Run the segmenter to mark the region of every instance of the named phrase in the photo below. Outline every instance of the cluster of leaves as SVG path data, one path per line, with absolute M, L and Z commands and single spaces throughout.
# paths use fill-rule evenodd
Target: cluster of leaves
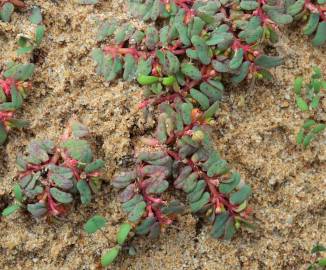
M 211 141 L 209 124 L 218 107 L 218 102 L 213 103 L 205 112 L 195 108 L 191 102 L 183 102 L 177 98 L 174 103 L 163 102 L 159 106 L 160 113 L 155 138 L 144 139 L 145 143 L 160 149 L 159 151 L 149 152 L 143 152 L 138 155 L 135 169 L 117 176 L 111 181 L 114 188 L 123 189 L 119 197 L 122 203 L 122 208 L 128 215 L 128 221 L 135 225 L 134 234 L 156 239 L 160 233 L 162 226 L 170 225 L 177 216 L 185 211 L 186 206 L 178 200 L 169 200 L 165 193 L 171 187 L 177 190 L 181 190 L 186 194 L 187 204 L 191 212 L 205 219 L 212 224 L 211 235 L 214 239 L 222 237 L 229 241 L 241 225 L 251 227 L 247 220 L 251 211 L 247 206 L 247 201 L 251 193 L 251 188 L 240 179 L 240 175 L 235 172 L 231 172 L 227 162 L 223 160 L 213 146 Z
M 307 270 L 318 270 L 325 269 L 326 265 L 326 257 L 322 258 L 319 258 L 321 253 L 326 251 L 326 247 L 322 245 L 317 243 L 318 244 L 314 245 L 311 251 L 311 253 L 315 255 L 315 258 L 314 263 L 310 264 Z
M 158 118 L 156 138 L 147 140 L 150 145 L 161 147 L 162 151 L 142 153 L 138 156 L 138 164 L 134 170 L 114 178 L 112 182 L 113 186 L 120 189 L 125 188 L 120 196 L 123 210 L 128 213 L 129 222 L 140 224 L 136 228 L 136 234 L 146 235 L 157 237 L 161 225 L 172 223 L 172 217 L 182 212 L 184 206 L 178 201 L 173 201 L 169 203 L 161 197 L 172 183 L 175 189 L 179 189 L 186 193 L 188 202 L 191 212 L 204 216 L 213 223 L 211 235 L 215 238 L 223 237 L 228 240 L 232 238 L 237 228 L 239 228 L 242 222 L 247 225 L 246 219 L 250 211 L 247 207 L 247 200 L 251 193 L 251 188 L 240 180 L 240 176 L 237 172 L 231 173 L 226 161 L 222 159 L 211 143 L 210 130 L 208 123 L 217 108 L 216 103 L 203 112 L 193 107 L 192 103 L 184 103 L 177 100 L 174 104 L 162 103 L 159 107 L 161 113 Z
M 222 87 L 219 81 L 230 77 L 232 82 L 236 84 L 244 80 L 247 76 L 252 77 L 270 76 L 267 69 L 282 64 L 282 58 L 265 55 L 260 48 L 260 44 L 265 40 L 271 40 L 276 34 L 269 23 L 265 26 L 259 16 L 247 17 L 228 15 L 232 9 L 230 5 L 223 6 L 217 1 L 170 1 L 167 5 L 161 1 L 146 1 L 146 4 L 132 3 L 131 10 L 138 11 L 144 20 L 162 18 L 153 26 L 149 26 L 144 30 L 136 29 L 131 23 L 126 23 L 119 26 L 117 21 L 104 21 L 101 26 L 97 37 L 100 42 L 113 35 L 113 45 L 107 46 L 102 49 L 95 49 L 92 55 L 97 64 L 97 73 L 104 76 L 106 80 L 111 81 L 117 78 L 121 73 L 125 80 L 130 81 L 138 77 L 140 84 L 150 84 L 150 88 L 145 91 L 147 96 L 165 93 L 173 90 L 184 96 L 189 94 L 190 89 L 199 86 L 201 92 L 208 92 L 216 96 L 215 92 L 220 92 Z M 150 80 L 143 83 L 141 76 L 149 76 Z
M 275 4 L 268 6 L 265 1 L 203 1 L 181 0 L 169 1 L 151 0 L 149 1 L 129 1 L 129 8 L 145 21 L 154 22 L 143 30 L 128 23 L 121 24 L 117 20 L 103 21 L 97 36 L 99 43 L 110 37 L 111 44 L 93 51 L 92 56 L 97 65 L 97 74 L 104 76 L 105 80 L 112 81 L 121 76 L 127 81 L 137 80 L 144 88 L 145 101 L 140 104 L 140 109 L 152 105 L 159 105 L 160 114 L 158 118 L 156 137 L 145 141 L 151 145 L 160 148 L 158 152 L 140 153 L 135 169 L 114 178 L 112 182 L 113 186 L 123 190 L 120 196 L 123 210 L 127 213 L 129 222 L 134 223 L 134 233 L 152 238 L 158 237 L 162 226 L 171 224 L 176 217 L 184 211 L 186 205 L 177 200 L 170 201 L 165 192 L 170 188 L 181 190 L 185 193 L 190 211 L 206 219 L 212 224 L 211 237 L 230 240 L 241 226 L 251 226 L 247 220 L 251 211 L 247 206 L 247 201 L 252 191 L 250 187 L 241 180 L 237 172 L 232 173 L 226 161 L 221 158 L 212 145 L 209 127 L 216 112 L 224 90 L 223 82 L 239 83 L 246 79 L 272 77 L 268 70 L 283 63 L 282 57 L 265 55 L 263 51 L 263 44 L 277 41 L 276 26 L 272 19 L 281 25 L 292 21 L 292 17 L 281 10 L 275 10 Z
M 17 202 L 4 210 L 2 215 L 7 216 L 19 209 L 27 210 L 30 214 L 37 218 L 47 214 L 56 216 L 66 212 L 68 206 L 72 204 L 76 197 L 79 197 L 82 204 L 86 205 L 91 202 L 92 192 L 97 192 L 100 187 L 100 169 L 104 166 L 104 162 L 99 159 L 94 159 L 90 145 L 83 137 L 87 136 L 89 132 L 87 128 L 73 118 L 70 122 L 61 139 L 61 143 L 57 144 L 49 140 L 34 140 L 28 145 L 26 155 L 19 155 L 17 158 L 17 165 L 20 172 L 18 176 L 20 182 L 15 185 L 13 190 Z
M 288 14 L 292 16 L 294 20 L 302 20 L 307 21 L 306 25 L 303 28 L 303 33 L 309 36 L 313 36 L 312 42 L 313 46 L 320 46 L 325 44 L 326 40 L 326 10 L 325 8 L 326 0 L 315 0 L 317 1 L 309 0 L 289 0 L 285 1 Z
M 22 108 L 23 100 L 26 96 L 26 90 L 32 87 L 28 81 L 31 77 L 33 73 L 35 68 L 33 64 L 21 64 L 12 62 L 7 65 L 7 69 L 0 74 L 0 146 L 6 141 L 7 137 L 7 132 L 12 128 L 22 128 L 27 126 L 29 122 L 22 120 L 16 119 L 15 116 L 16 111 Z
M 21 55 L 23 54 L 32 52 L 35 49 L 39 48 L 40 45 L 44 37 L 45 31 L 45 27 L 42 23 L 42 15 L 41 11 L 39 7 L 33 7 L 31 10 L 30 22 L 36 25 L 34 37 L 30 38 L 25 36 L 21 36 L 18 41 L 18 44 L 19 48 L 17 51 L 17 55 Z
M 119 229 L 116 238 L 116 245 L 104 253 L 104 254 L 101 259 L 101 263 L 103 267 L 105 267 L 111 264 L 116 258 L 119 254 L 120 252 L 123 248 L 127 248 L 128 249 L 130 254 L 134 254 L 135 252 L 134 248 L 131 246 L 128 247 L 124 244 L 128 241 L 128 236 L 132 230 L 132 226 L 128 223 L 124 223 L 119 226 Z M 103 217 L 99 215 L 95 215 L 87 221 L 84 225 L 84 229 L 86 233 L 91 234 L 92 234 L 100 230 L 103 234 L 105 237 L 105 235 L 102 230 L 102 229 L 106 224 L 106 219 Z
M 304 112 L 309 111 L 314 114 L 317 111 L 322 95 L 326 90 L 326 81 L 322 77 L 321 71 L 319 68 L 315 67 L 309 83 L 305 84 L 302 77 L 297 77 L 294 82 L 294 90 L 296 97 L 296 103 L 299 109 Z M 318 122 L 312 116 L 305 121 L 297 136 L 297 143 L 305 148 L 309 145 L 312 140 L 326 129 L 326 124 Z
M 194 13 L 202 18 L 211 20 L 215 10 L 219 11 L 218 16 L 225 17 L 234 21 L 234 28 L 241 28 L 247 24 L 255 24 L 257 29 L 244 29 L 241 35 L 249 40 L 265 35 L 273 41 L 277 39 L 274 30 L 277 26 L 286 25 L 298 21 L 304 21 L 306 24 L 303 29 L 303 33 L 308 36 L 313 35 L 312 45 L 319 46 L 324 44 L 326 40 L 326 29 L 325 0 L 287 0 L 283 1 L 263 0 L 233 0 L 187 1 L 165 1 L 155 0 L 147 1 L 129 0 L 131 6 L 131 10 L 134 10 L 135 14 L 141 17 L 146 21 L 169 17 L 175 13 L 178 7 L 182 8 L 186 11 L 188 18 Z M 230 13 L 229 17 L 225 15 Z
M 20 0 L 0 0 L 0 20 L 4 22 L 9 22 L 11 18 L 11 16 L 16 6 L 18 8 L 23 8 L 26 6 L 24 2 Z
M 15 119 L 15 111 L 19 109 L 22 106 L 23 100 L 26 96 L 26 89 L 31 88 L 31 85 L 28 81 L 31 77 L 34 71 L 35 67 L 33 63 L 24 64 L 20 64 L 12 62 L 9 62 L 5 71 L 0 74 L 0 146 L 4 143 L 7 137 L 7 131 L 12 127 L 21 128 L 26 127 L 29 122 Z M 41 10 L 37 7 L 33 7 L 31 10 L 31 14 L 30 19 L 31 23 L 36 24 L 35 37 L 33 40 L 23 36 L 20 37 L 18 41 L 19 48 L 16 55 L 20 55 L 31 52 L 35 49 L 39 47 L 45 32 L 45 26 L 41 25 L 42 21 L 42 17 Z M 19 2 L 13 1 L 5 3 L 11 5 Z

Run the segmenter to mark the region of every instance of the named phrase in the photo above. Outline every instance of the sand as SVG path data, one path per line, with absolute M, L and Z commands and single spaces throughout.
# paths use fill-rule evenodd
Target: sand
M 132 257 L 124 253 L 110 269 L 156 269 L 177 270 L 181 269 L 204 270 L 306 269 L 311 259 L 310 250 L 315 242 L 326 243 L 326 136 L 321 136 L 306 151 L 295 145 L 295 136 L 306 115 L 298 111 L 295 105 L 292 84 L 295 76 L 302 75 L 308 80 L 312 65 L 319 65 L 326 76 L 326 49 L 314 48 L 295 26 L 291 29 L 285 29 L 276 50 L 286 57 L 285 64 L 273 70 L 275 78 L 272 82 L 258 82 L 252 88 L 248 83 L 236 88 L 229 85 L 213 130 L 215 144 L 222 154 L 253 188 L 253 195 L 250 204 L 254 210 L 253 218 L 257 226 L 255 231 L 241 231 L 230 243 L 211 239 L 206 225 L 189 214 L 180 217 L 173 226 L 168 227 L 157 242 L 137 237 L 131 242 L 137 250 L 137 255 Z M 141 89 L 135 84 L 126 83 L 119 80 L 109 84 L 95 74 L 94 64 L 89 55 L 92 49 L 98 45 L 95 38 L 96 30 L 96 18 L 113 17 L 129 20 L 122 1 L 105 1 L 95 6 L 80 6 L 70 0 L 64 1 L 26 1 L 27 4 L 41 5 L 47 30 L 45 39 L 33 60 L 37 66 L 33 81 L 33 89 L 29 92 L 20 116 L 32 122 L 30 128 L 12 132 L 6 145 L 0 148 L 0 211 L 12 202 L 11 190 L 17 171 L 15 164 L 16 155 L 34 138 L 56 139 L 61 134 L 68 119 L 75 113 L 94 133 L 92 144 L 98 156 L 106 161 L 103 190 L 88 208 L 77 205 L 64 220 L 46 219 L 37 221 L 26 215 L 18 213 L 0 221 L 0 269 L 100 269 L 99 259 L 103 251 L 113 245 L 118 225 L 126 218 L 117 199 L 117 193 L 109 184 L 112 175 L 132 166 L 134 153 L 137 149 L 140 137 L 153 131 L 154 121 L 145 121 L 143 114 L 137 110 L 137 104 L 142 100 Z M 31 34 L 34 28 L 28 21 L 28 14 L 15 12 L 11 24 L 0 23 L 0 66 L 9 60 L 28 60 L 28 56 L 18 59 L 15 54 L 19 34 Z M 110 242 L 99 232 L 90 236 L 84 233 L 82 227 L 86 217 L 91 217 L 95 212 L 104 216 L 109 220 L 104 230 Z M 326 98 L 324 97 L 318 119 L 326 121 Z

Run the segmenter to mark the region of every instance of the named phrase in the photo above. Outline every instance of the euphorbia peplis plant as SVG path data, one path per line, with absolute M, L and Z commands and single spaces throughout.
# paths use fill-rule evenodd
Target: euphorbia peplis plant
M 26 90 L 31 88 L 31 85 L 28 81 L 31 77 L 34 71 L 34 64 L 24 64 L 10 63 L 5 71 L 0 74 L 0 145 L 6 141 L 7 137 L 7 132 L 12 128 L 21 128 L 27 126 L 28 123 L 26 121 L 17 119 L 15 117 L 15 112 L 21 108 L 23 100 L 26 96 Z
M 148 4 L 153 3 L 149 12 L 154 12 L 155 16 L 145 17 L 156 20 L 157 17 L 161 18 L 157 27 L 151 25 L 144 30 L 136 29 L 130 22 L 118 27 L 116 22 L 110 23 L 106 21 L 102 24 L 98 37 L 100 41 L 109 36 L 114 35 L 113 45 L 105 46 L 103 50 L 99 49 L 94 50 L 92 55 L 97 64 L 97 73 L 103 75 L 106 80 L 112 81 L 121 73 L 125 80 L 130 81 L 137 78 L 139 83 L 147 86 L 145 93 L 145 97 L 152 97 L 156 95 L 165 95 L 169 101 L 178 96 L 186 97 L 192 88 L 199 88 L 198 92 L 207 97 L 219 97 L 224 88 L 221 81 L 227 81 L 227 77 L 235 84 L 239 83 L 247 77 L 268 75 L 267 69 L 280 65 L 283 60 L 279 57 L 265 55 L 261 49 L 260 43 L 269 38 L 271 29 L 267 27 L 269 35 L 264 35 L 265 24 L 256 16 L 240 17 L 246 19 L 241 22 L 239 18 L 229 15 L 227 9 L 231 9 L 230 5 L 223 6 L 217 1 L 168 1 L 164 5 L 164 1 L 147 1 L 146 4 L 134 3 L 133 8 L 141 11 L 148 10 Z M 150 99 L 141 106 L 145 106 L 154 100 Z
M 3 211 L 3 215 L 8 215 L 18 209 L 22 209 L 26 210 L 35 217 L 40 217 L 47 214 L 56 216 L 66 213 L 69 206 L 79 197 L 82 204 L 86 205 L 91 202 L 92 192 L 98 191 L 100 184 L 100 170 L 104 164 L 102 160 L 94 158 L 90 145 L 83 137 L 88 136 L 89 132 L 87 128 L 75 120 L 71 120 L 58 144 L 48 140 L 35 140 L 31 142 L 27 148 L 27 155 L 18 155 L 17 160 L 18 169 L 20 171 L 18 176 L 19 182 L 13 189 L 17 203 L 9 207 Z
M 297 143 L 305 148 L 310 144 L 310 142 L 326 129 L 326 124 L 321 122 L 317 120 L 315 116 L 317 110 L 319 106 L 320 100 L 323 94 L 326 93 L 326 81 L 322 77 L 321 71 L 318 67 L 314 67 L 314 70 L 309 83 L 303 84 L 303 77 L 297 77 L 294 82 L 294 90 L 296 97 L 296 103 L 299 109 L 304 112 L 310 111 L 312 115 L 305 121 L 299 132 L 297 136 Z
M 246 204 L 252 189 L 240 179 L 240 175 L 235 172 L 231 173 L 226 161 L 222 159 L 213 146 L 210 134 L 211 124 L 224 90 L 223 82 L 239 83 L 247 78 L 270 76 L 268 69 L 282 64 L 282 57 L 264 55 L 262 48 L 265 41 L 276 41 L 276 24 L 266 17 L 264 12 L 241 11 L 238 3 L 221 3 L 217 1 L 179 1 L 147 1 L 143 4 L 138 1 L 133 1 L 131 10 L 139 11 L 139 15 L 145 20 L 151 20 L 155 23 L 143 31 L 128 23 L 119 27 L 117 21 L 103 21 L 97 40 L 102 41 L 113 34 L 113 44 L 93 51 L 92 56 L 97 64 L 97 73 L 104 76 L 106 80 L 111 81 L 122 75 L 123 79 L 129 81 L 135 80 L 144 87 L 145 100 L 139 107 L 144 108 L 150 105 L 159 105 L 160 112 L 155 138 L 143 140 L 156 148 L 152 152 L 140 153 L 137 158 L 138 162 L 134 169 L 114 178 L 112 184 L 117 188 L 123 188 L 120 198 L 134 234 L 157 237 L 162 226 L 170 225 L 178 214 L 182 213 L 187 203 L 192 213 L 206 218 L 212 224 L 211 235 L 215 238 L 231 239 L 236 231 L 242 226 L 250 226 L 247 220 L 251 210 Z M 171 201 L 165 194 L 167 189 L 173 188 L 184 191 L 187 196 L 187 202 Z M 104 265 L 112 262 L 122 248 L 114 247 L 101 259 Z M 288 20 L 290 16 L 284 15 L 283 24 Z
M 193 108 L 192 104 L 179 102 L 171 104 L 163 103 L 159 106 L 161 113 L 158 119 L 156 138 L 144 140 L 151 145 L 161 149 L 158 151 L 138 154 L 138 164 L 134 170 L 114 178 L 112 184 L 117 188 L 125 188 L 119 197 L 123 203 L 122 207 L 128 214 L 128 221 L 141 224 L 136 228 L 136 233 L 157 236 L 161 225 L 171 224 L 172 220 L 168 215 L 180 213 L 184 207 L 178 202 L 168 202 L 161 197 L 172 183 L 174 188 L 184 191 L 187 195 L 187 203 L 193 213 L 205 216 L 213 225 L 211 235 L 216 238 L 223 237 L 230 240 L 235 232 L 242 224 L 248 225 L 247 220 L 250 210 L 247 206 L 247 200 L 251 193 L 251 188 L 240 180 L 240 176 L 237 172 L 231 173 L 226 161 L 222 159 L 211 143 L 209 121 L 217 108 L 215 104 L 204 112 Z

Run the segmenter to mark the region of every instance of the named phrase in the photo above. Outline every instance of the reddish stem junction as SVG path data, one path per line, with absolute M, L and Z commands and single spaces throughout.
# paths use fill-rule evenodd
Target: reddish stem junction
M 234 215 L 235 213 L 234 211 L 237 207 L 230 203 L 226 197 L 218 192 L 217 187 L 219 180 L 215 178 L 208 177 L 206 173 L 199 168 L 192 160 L 188 159 L 186 161 L 188 166 L 189 165 L 192 169 L 193 171 L 198 173 L 198 175 L 204 179 L 208 187 L 211 194 L 211 203 L 215 205 L 215 209 L 216 213 L 220 213 L 222 209 L 221 210 L 221 205 L 225 205 L 223 206 L 229 211 L 230 215 Z M 174 160 L 182 161 L 182 159 L 179 154 L 171 150 L 166 150 L 166 153 L 171 156 Z

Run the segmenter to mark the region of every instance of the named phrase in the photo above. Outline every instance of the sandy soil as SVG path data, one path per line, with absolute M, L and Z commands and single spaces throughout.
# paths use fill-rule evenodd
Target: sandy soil
M 260 82 L 250 90 L 248 84 L 237 88 L 229 87 L 214 129 L 216 145 L 223 155 L 253 188 L 254 193 L 250 203 L 253 208 L 257 229 L 253 232 L 242 231 L 231 243 L 209 239 L 206 226 L 190 215 L 180 218 L 173 227 L 168 228 L 158 241 L 152 242 L 137 237 L 133 242 L 138 252 L 136 257 L 121 256 L 111 269 L 158 269 L 177 270 L 181 269 L 202 270 L 306 269 L 307 263 L 311 261 L 310 250 L 316 240 L 326 244 L 326 136 L 312 143 L 312 147 L 304 151 L 295 145 L 295 136 L 305 116 L 296 109 L 291 87 L 294 77 L 300 75 L 309 78 L 312 64 L 319 65 L 326 76 L 326 49 L 316 49 L 294 28 L 285 31 L 277 50 L 286 56 L 286 64 L 274 70 L 275 80 L 269 83 Z M 31 127 L 23 132 L 19 131 L 11 133 L 7 146 L 0 148 L 0 211 L 12 201 L 10 193 L 16 171 L 14 160 L 32 138 L 57 138 L 61 133 L 67 120 L 75 113 L 94 133 L 93 145 L 98 151 L 98 156 L 106 161 L 105 178 L 109 181 L 113 174 L 132 164 L 132 156 L 140 136 L 151 131 L 153 121 L 144 123 L 144 116 L 135 108 L 141 99 L 141 90 L 134 84 L 127 84 L 119 80 L 109 85 L 95 75 L 93 63 L 89 56 L 90 51 L 97 45 L 95 40 L 96 26 L 95 19 L 113 16 L 128 19 L 121 0 L 105 1 L 95 6 L 80 6 L 70 0 L 64 1 L 39 0 L 26 3 L 41 5 L 47 30 L 45 40 L 34 60 L 37 66 L 33 81 L 34 85 L 23 108 L 22 116 L 31 121 Z M 112 245 L 118 225 L 125 218 L 116 199 L 116 192 L 107 183 L 96 200 L 87 208 L 79 206 L 64 220 L 34 220 L 18 214 L 0 221 L 0 269 L 98 269 L 101 252 Z M 11 24 L 0 23 L 0 64 L 15 59 L 16 42 L 20 33 L 32 33 L 33 29 L 27 19 L 27 14 L 15 12 Z M 109 220 L 104 232 L 112 242 L 108 242 L 99 232 L 89 237 L 82 230 L 84 218 L 92 216 L 95 212 L 103 215 Z M 326 98 L 318 118 L 326 121 Z

